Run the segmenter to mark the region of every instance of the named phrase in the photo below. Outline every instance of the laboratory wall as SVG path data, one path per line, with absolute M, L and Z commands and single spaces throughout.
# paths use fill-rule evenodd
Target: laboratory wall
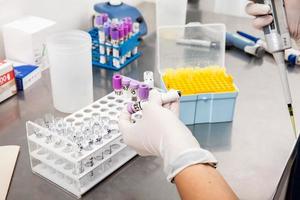
M 72 29 L 82 29 L 87 30 L 91 25 L 91 17 L 93 13 L 93 5 L 96 3 L 106 1 L 104 0 L 0 0 L 0 59 L 5 58 L 4 47 L 2 35 L 2 26 L 7 23 L 24 15 L 33 15 L 51 19 L 57 22 L 57 24 L 55 27 L 55 31 L 58 31 Z M 140 0 L 124 0 L 125 3 L 132 5 L 136 5 L 144 1 Z
M 0 59 L 5 58 L 2 34 L 2 25 L 7 23 L 24 15 L 33 15 L 51 19 L 58 22 L 53 31 L 59 31 L 73 29 L 80 29 L 87 30 L 91 25 L 91 19 L 93 12 L 93 6 L 95 3 L 107 1 L 108 0 L 0 0 Z M 199 9 L 214 12 L 239 16 L 246 16 L 244 8 L 246 0 L 193 0 L 198 2 Z M 147 16 L 153 16 L 154 11 L 150 11 L 148 6 L 144 9 L 143 3 L 148 2 L 156 2 L 157 0 L 123 0 L 124 2 L 134 6 L 141 5 L 139 8 L 143 13 L 146 19 L 149 30 L 154 30 L 155 22 L 153 22 L 153 17 L 151 22 L 147 20 Z M 174 0 L 158 0 L 160 1 L 172 2 Z M 179 0 L 183 2 L 187 0 Z M 156 9 L 154 5 L 152 9 Z M 168 7 L 171 4 L 167 3 Z

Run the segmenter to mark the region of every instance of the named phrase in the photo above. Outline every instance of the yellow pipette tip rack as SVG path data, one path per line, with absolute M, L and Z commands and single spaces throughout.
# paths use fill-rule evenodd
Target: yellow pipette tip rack
M 190 95 L 204 93 L 217 93 L 236 92 L 237 90 L 235 86 L 233 81 L 233 77 L 227 73 L 225 67 L 215 66 L 208 66 L 203 68 L 197 67 L 187 67 L 174 69 L 172 68 L 166 69 L 166 70 L 162 77 L 167 90 L 173 89 L 181 91 L 182 95 Z

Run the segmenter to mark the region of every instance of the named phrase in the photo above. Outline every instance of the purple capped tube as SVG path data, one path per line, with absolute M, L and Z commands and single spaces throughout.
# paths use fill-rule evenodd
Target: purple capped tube
M 112 86 L 114 90 L 116 95 L 121 96 L 122 94 L 122 76 L 119 74 L 115 74 L 114 76 L 113 74 L 112 81 Z
M 117 28 L 112 28 L 110 31 L 110 33 L 112 45 L 114 45 L 114 46 L 118 45 L 119 41 L 119 32 Z
M 123 24 L 124 32 L 124 40 L 127 40 L 128 38 L 128 24 L 126 23 Z
M 106 13 L 102 13 L 103 23 L 108 22 L 109 18 L 108 14 Z
M 138 90 L 138 96 L 141 101 L 147 101 L 149 97 L 149 93 L 150 89 L 148 85 L 146 84 L 140 84 Z
M 119 40 L 120 44 L 122 44 L 124 40 L 124 28 L 123 24 L 120 24 L 118 28 L 119 34 Z
M 131 80 L 128 78 L 124 77 L 123 79 L 122 77 L 122 86 L 124 91 L 128 91 L 130 84 Z
M 110 37 L 110 24 L 107 22 L 105 22 L 103 26 L 104 31 L 105 35 L 107 41 L 109 41 Z

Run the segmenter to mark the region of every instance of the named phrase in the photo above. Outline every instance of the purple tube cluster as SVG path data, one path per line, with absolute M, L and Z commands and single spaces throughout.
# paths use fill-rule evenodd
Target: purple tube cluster
M 120 20 L 118 19 L 109 19 L 107 14 L 105 13 L 98 15 L 96 18 L 95 23 L 101 27 L 103 27 L 103 32 L 104 30 L 106 40 L 114 43 L 119 44 L 125 41 L 131 37 L 133 33 L 133 25 L 132 20 L 130 17 L 126 17 Z
M 93 49 L 99 48 L 99 52 L 100 56 L 99 61 L 101 64 L 110 63 L 115 67 L 118 68 L 125 64 L 127 59 L 138 53 L 137 51 L 137 47 L 130 51 L 126 52 L 126 54 L 120 55 L 120 49 L 124 43 L 134 35 L 140 31 L 134 27 L 139 27 L 138 21 L 133 23 L 131 17 L 125 17 L 121 19 L 113 18 L 111 19 L 107 13 L 102 13 L 97 15 L 94 22 L 95 26 L 98 30 L 99 44 L 93 44 Z
M 125 90 L 129 90 L 131 94 L 131 96 L 135 96 L 139 98 L 139 100 L 143 101 L 147 101 L 149 97 L 150 88 L 149 87 L 147 84 L 144 84 L 134 80 L 124 77 L 123 77 L 119 74 L 115 74 L 112 78 L 112 84 L 113 88 L 116 93 L 120 94 L 120 92 L 120 91 Z M 124 93 L 122 92 L 121 92 L 122 95 Z

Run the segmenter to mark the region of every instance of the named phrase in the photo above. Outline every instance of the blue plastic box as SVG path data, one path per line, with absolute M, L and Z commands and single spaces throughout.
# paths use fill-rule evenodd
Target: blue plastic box
M 226 32 L 224 24 L 207 24 L 209 25 L 189 24 L 191 25 L 179 26 L 172 26 L 160 27 L 158 30 L 158 62 L 159 60 L 158 70 L 161 76 L 162 89 L 166 90 L 162 77 L 164 73 L 164 70 L 171 67 L 175 69 L 178 68 L 194 66 L 201 67 L 205 67 L 211 65 L 217 65 L 223 68 L 225 61 L 225 34 Z M 204 93 L 186 96 L 182 96 L 180 102 L 180 119 L 187 125 L 202 123 L 206 123 L 229 122 L 233 120 L 236 100 L 238 93 L 238 89 L 235 85 L 236 90 L 235 92 L 221 93 Z M 178 41 L 184 39 L 193 40 L 213 41 L 215 46 L 213 47 L 206 44 L 208 46 L 196 45 L 186 45 L 178 44 Z
M 236 99 L 238 95 L 238 92 L 233 92 L 231 93 L 219 93 L 203 94 L 188 96 L 182 96 L 180 103 L 180 118 L 184 123 L 188 125 L 200 123 L 209 123 L 224 122 L 228 122 L 233 120 Z

